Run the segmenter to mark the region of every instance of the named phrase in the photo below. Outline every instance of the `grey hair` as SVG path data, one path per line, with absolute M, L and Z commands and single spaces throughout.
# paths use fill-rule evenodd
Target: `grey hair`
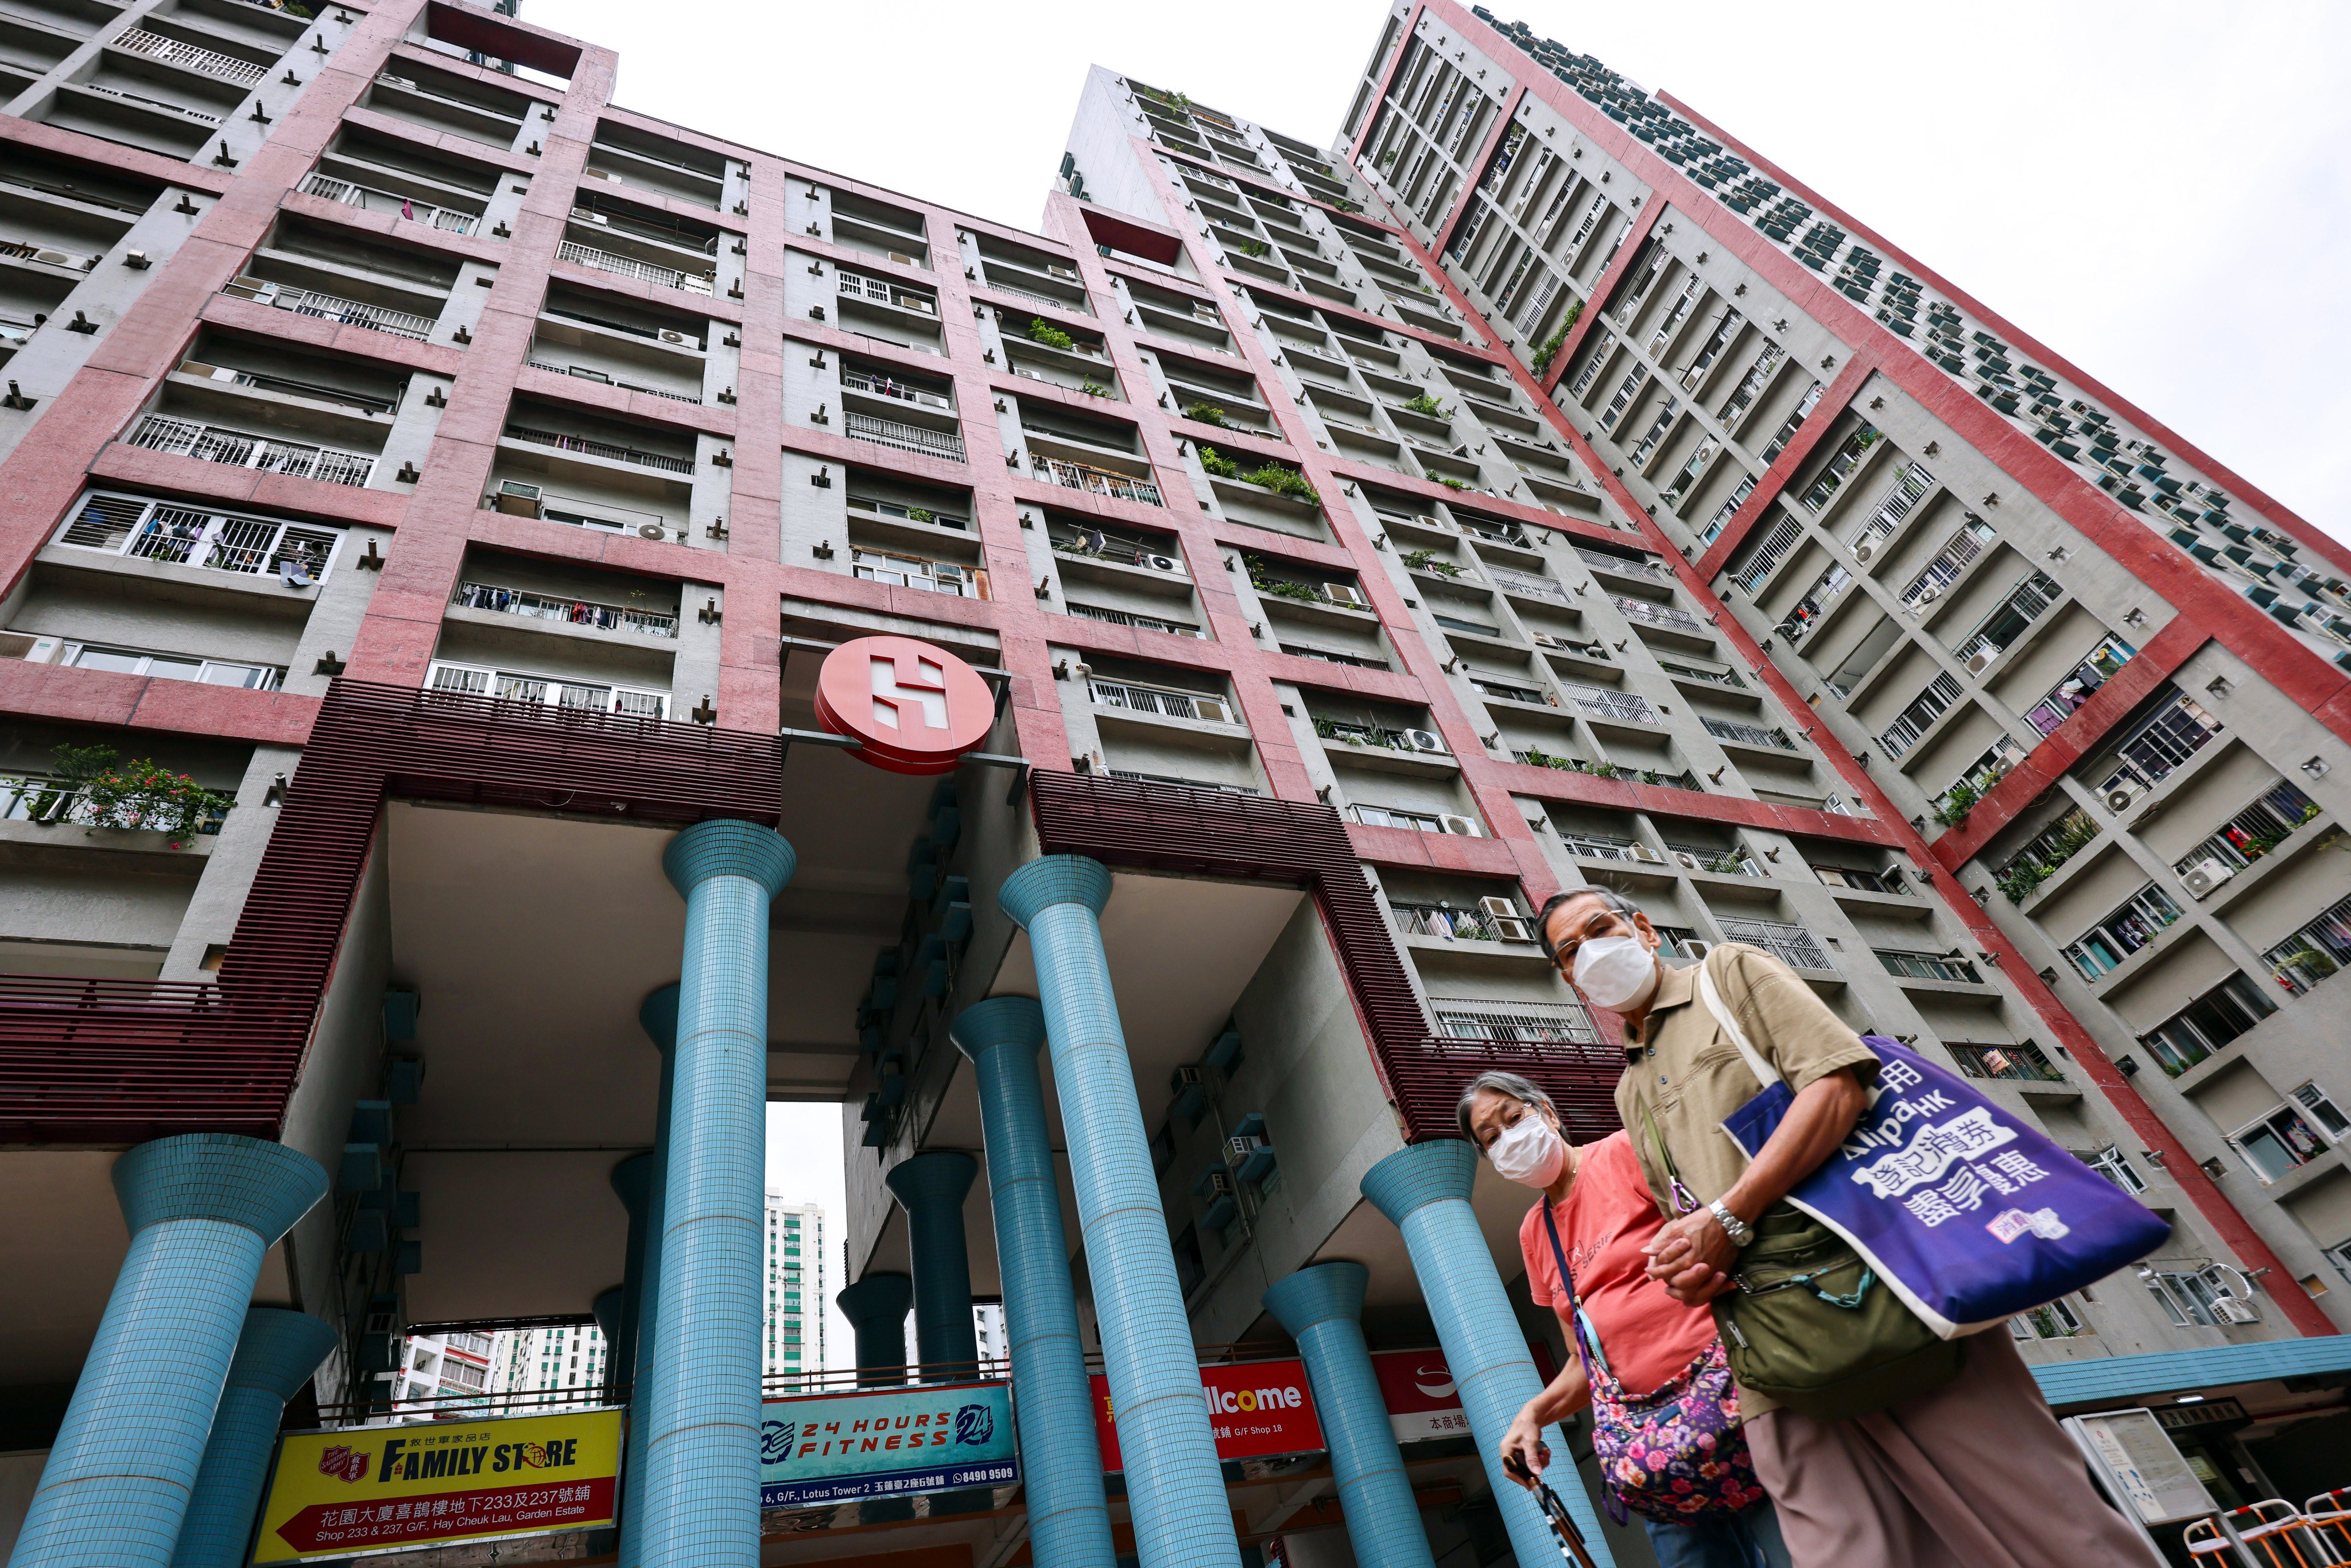
M 1487 1071 L 1478 1075 L 1463 1090 L 1457 1107 L 1457 1114 L 1462 1136 L 1474 1144 L 1476 1140 L 1471 1123 L 1472 1103 L 1480 1092 L 1490 1091 L 1558 1113 L 1556 1106 L 1545 1091 L 1525 1077 L 1503 1071 Z
M 1556 911 L 1572 901 L 1586 897 L 1595 898 L 1606 908 L 1629 918 L 1644 913 L 1635 902 L 1611 889 L 1595 884 L 1567 888 L 1552 895 L 1543 904 L 1537 916 L 1537 932 L 1548 956 L 1555 963 L 1558 956 L 1558 946 L 1549 933 L 1550 919 Z

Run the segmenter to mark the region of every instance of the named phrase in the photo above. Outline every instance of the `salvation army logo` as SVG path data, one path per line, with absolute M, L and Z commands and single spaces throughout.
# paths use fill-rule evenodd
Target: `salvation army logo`
M 366 1476 L 371 1457 L 367 1453 L 355 1451 L 345 1445 L 327 1448 L 320 1455 L 318 1465 L 319 1473 L 336 1477 L 348 1484 L 355 1483 Z
M 984 1445 L 994 1436 L 994 1418 L 992 1410 L 985 1404 L 970 1404 L 960 1407 L 956 1416 L 955 1435 L 957 1444 Z

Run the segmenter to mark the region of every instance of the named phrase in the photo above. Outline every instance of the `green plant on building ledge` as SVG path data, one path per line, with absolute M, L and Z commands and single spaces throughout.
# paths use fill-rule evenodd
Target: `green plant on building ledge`
M 1416 396 L 1403 406 L 1412 413 L 1435 420 L 1449 420 L 1452 416 L 1452 412 L 1442 405 L 1437 399 L 1426 392 Z
M 1198 457 L 1204 471 L 1214 477 L 1238 479 L 1242 476 L 1238 463 L 1224 456 L 1212 447 L 1204 444 L 1198 447 Z
M 909 507 L 906 514 L 908 520 L 920 523 L 935 523 L 936 515 L 929 509 L 918 507 Z
M 202 831 L 215 831 L 235 801 L 230 794 L 211 790 L 146 758 L 120 764 L 113 747 L 62 746 L 53 748 L 52 789 L 34 800 L 29 815 L 36 821 L 73 821 L 87 827 L 155 831 L 183 837 Z
M 1033 317 L 1027 329 L 1027 336 L 1033 341 L 1047 347 L 1066 351 L 1074 350 L 1075 342 L 1071 335 L 1041 320 Z
M 1403 553 L 1398 558 L 1410 570 L 1430 572 L 1448 578 L 1458 579 L 1462 576 L 1461 569 L 1454 563 L 1437 559 L 1433 549 L 1420 549 Z
M 1307 585 L 1270 575 L 1265 569 L 1265 563 L 1261 558 L 1250 556 L 1243 558 L 1251 585 L 1259 593 L 1301 601 L 1321 603 L 1325 601 L 1324 596 Z
M 1187 420 L 1221 428 L 1228 428 L 1223 408 L 1200 401 L 1194 401 L 1184 404 L 1181 415 Z
M 1941 800 L 1935 804 L 1932 814 L 1938 822 L 1947 827 L 1956 827 L 1964 822 L 1975 804 L 1981 799 L 1983 791 L 1977 780 L 1962 779 L 1953 785 Z
M 1583 308 L 1583 301 L 1572 301 L 1561 327 L 1537 349 L 1531 360 L 1531 367 L 1538 375 L 1546 372 L 1550 363 L 1562 347 L 1580 317 Z
M 1235 241 L 1235 248 L 1252 257 L 1263 257 L 1270 254 L 1270 246 L 1264 241 L 1244 238 Z
M 1308 504 L 1319 506 L 1320 495 L 1301 474 L 1276 464 L 1269 463 L 1253 471 L 1237 475 L 1242 481 Z
M 1456 492 L 1465 492 L 1468 487 L 1464 482 L 1440 476 L 1433 476 L 1436 482 Z
M 1110 391 L 1109 387 L 1089 379 L 1083 382 L 1078 390 L 1084 395 L 1095 397 L 1108 397 Z

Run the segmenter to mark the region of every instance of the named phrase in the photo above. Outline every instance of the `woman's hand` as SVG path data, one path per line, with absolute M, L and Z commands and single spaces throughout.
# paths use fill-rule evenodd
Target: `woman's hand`
M 1550 1451 L 1541 1437 L 1541 1424 L 1537 1416 L 1537 1401 L 1530 1401 L 1517 1415 L 1502 1440 L 1499 1452 L 1504 1471 L 1525 1489 L 1531 1490 L 1550 1460 Z

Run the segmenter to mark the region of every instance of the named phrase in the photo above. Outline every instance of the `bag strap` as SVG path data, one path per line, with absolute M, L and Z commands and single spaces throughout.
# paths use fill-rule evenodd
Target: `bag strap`
M 1546 1193 L 1538 1196 L 1546 1228 L 1568 1302 L 1577 1354 L 1584 1363 L 1587 1383 L 1593 1382 L 1593 1363 L 1597 1362 L 1603 1371 L 1609 1370 L 1604 1353 L 1601 1348 L 1595 1325 L 1591 1323 L 1577 1297 L 1571 1269 L 1552 1211 L 1552 1201 Z
M 1710 972 L 1710 961 L 1702 961 L 1699 967 L 1698 988 L 1701 998 L 1721 1029 L 1740 1052 L 1746 1065 L 1761 1085 L 1767 1088 L 1782 1082 L 1782 1076 L 1758 1051 L 1724 1000 Z

